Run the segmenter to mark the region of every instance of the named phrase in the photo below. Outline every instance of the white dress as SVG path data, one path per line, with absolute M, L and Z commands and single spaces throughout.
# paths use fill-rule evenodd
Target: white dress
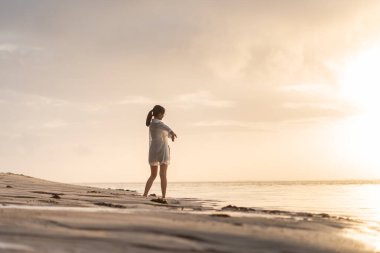
M 156 166 L 162 164 L 170 164 L 170 148 L 168 144 L 168 137 L 171 137 L 171 132 L 172 132 L 171 128 L 158 119 L 154 118 L 149 126 L 149 165 Z

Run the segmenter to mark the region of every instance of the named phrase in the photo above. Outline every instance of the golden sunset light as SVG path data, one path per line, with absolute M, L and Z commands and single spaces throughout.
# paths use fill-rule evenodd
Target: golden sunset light
M 353 55 L 338 74 L 341 96 L 348 101 L 356 108 L 357 114 L 342 120 L 338 126 L 335 133 L 341 149 L 344 156 L 351 159 L 357 166 L 362 168 L 361 171 L 362 177 L 373 178 L 378 178 L 378 169 L 380 165 L 380 160 L 378 154 L 380 139 L 380 134 L 378 130 L 380 126 L 380 120 L 379 116 L 380 108 L 380 101 L 378 97 L 380 93 L 380 73 L 377 68 L 380 63 L 380 46 L 375 46 L 363 50 Z
M 0 222 L 0 252 L 46 252 L 135 253 L 175 252 L 272 253 L 284 252 L 327 253 L 380 253 L 380 0 L 64 0 L 0 0 Z
M 175 181 L 209 181 L 211 176 L 216 180 L 301 180 L 371 178 L 380 178 L 378 151 L 379 136 L 378 103 L 380 47 L 380 19 L 377 15 L 380 5 L 377 1 L 337 1 L 320 3 L 291 1 L 278 3 L 274 6 L 266 2 L 246 1 L 235 5 L 231 1 L 215 2 L 156 2 L 126 3 L 122 1 L 106 2 L 96 1 L 89 6 L 87 0 L 74 5 L 41 1 L 19 4 L 6 1 L 2 3 L 0 49 L 2 82 L 0 92 L 0 102 L 3 117 L 0 161 L 3 167 L 22 173 L 70 182 L 93 181 L 117 181 L 123 178 L 130 182 L 145 181 L 147 142 L 147 130 L 144 126 L 144 115 L 158 103 L 168 109 L 164 120 L 174 127 L 181 141 L 172 143 L 173 168 L 169 176 Z M 189 153 L 203 162 L 188 161 Z

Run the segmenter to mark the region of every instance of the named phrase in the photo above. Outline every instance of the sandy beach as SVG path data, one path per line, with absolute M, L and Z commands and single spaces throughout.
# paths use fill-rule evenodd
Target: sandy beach
M 307 252 L 376 252 L 374 246 L 365 242 L 363 238 L 371 238 L 359 229 L 362 224 L 358 221 L 323 215 L 269 211 L 265 212 L 233 207 L 221 209 L 204 207 L 201 200 L 168 198 L 168 204 L 162 204 L 151 201 L 154 197 L 144 198 L 135 192 L 136 189 L 106 189 L 53 182 L 22 175 L 7 173 L 0 173 L 0 252 L 149 252 L 279 252 L 284 253 Z

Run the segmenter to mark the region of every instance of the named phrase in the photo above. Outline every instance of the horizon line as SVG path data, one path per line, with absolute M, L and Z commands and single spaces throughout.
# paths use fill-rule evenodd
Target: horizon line
M 304 182 L 308 183 L 327 182 L 348 182 L 346 183 L 353 182 L 351 183 L 358 182 L 373 182 L 380 183 L 380 178 L 378 179 L 324 179 L 310 180 L 312 179 L 302 180 L 299 179 L 295 180 L 241 180 L 219 181 L 172 181 L 169 183 L 249 183 L 253 182 L 258 183 L 277 183 Z M 118 181 L 120 182 L 68 182 L 66 183 L 77 184 L 115 184 L 136 183 L 145 183 L 145 181 L 130 181 L 122 182 Z

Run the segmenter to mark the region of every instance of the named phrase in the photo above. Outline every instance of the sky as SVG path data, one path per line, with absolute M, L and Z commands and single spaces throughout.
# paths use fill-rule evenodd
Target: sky
M 380 64 L 380 1 L 320 0 L 225 1 L 221 0 L 170 1 L 26 0 L 1 0 L 0 6 L 0 107 L 2 120 L 0 126 L 0 171 L 18 173 L 63 182 L 144 182 L 150 174 L 148 160 L 149 136 L 145 121 L 148 111 L 158 104 L 166 108 L 164 122 L 176 132 L 178 138 L 169 144 L 171 148 L 171 163 L 168 169 L 168 181 L 314 180 L 380 179 L 380 118 L 380 103 L 377 97 L 380 91 L 380 73 L 377 68 Z

